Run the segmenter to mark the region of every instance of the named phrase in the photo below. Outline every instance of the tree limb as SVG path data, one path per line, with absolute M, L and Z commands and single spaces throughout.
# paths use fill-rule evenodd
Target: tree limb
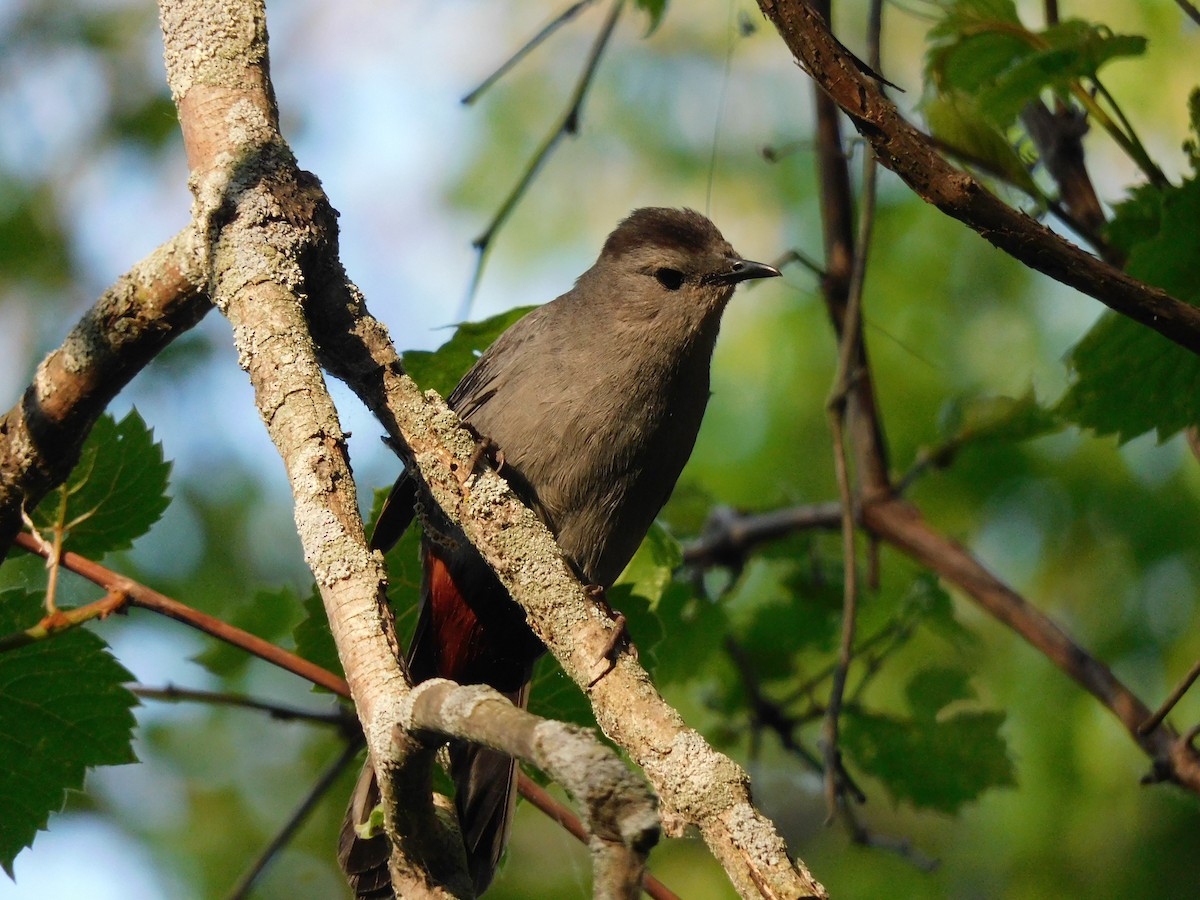
M 63 482 L 79 458 L 80 449 L 94 422 L 124 386 L 173 340 L 199 322 L 212 306 L 203 290 L 196 232 L 189 226 L 141 261 L 104 293 L 69 333 L 62 345 L 43 360 L 20 402 L 0 418 L 0 562 L 21 525 L 22 510 L 32 510 L 52 488 Z
M 760 8 L 773 23 L 802 68 L 841 107 L 863 137 L 873 145 L 880 162 L 901 177 L 918 196 L 969 227 L 1020 262 L 1094 298 L 1119 313 L 1149 327 L 1194 353 L 1200 353 L 1200 310 L 1138 280 L 1091 255 L 1019 211 L 1009 207 L 968 174 L 952 167 L 920 132 L 903 119 L 896 107 L 883 95 L 874 79 L 863 73 L 853 56 L 837 41 L 816 12 L 803 0 L 759 0 Z

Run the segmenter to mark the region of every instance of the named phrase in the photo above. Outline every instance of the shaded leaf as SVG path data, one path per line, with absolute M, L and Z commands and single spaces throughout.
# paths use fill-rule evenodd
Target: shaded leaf
M 1100 434 L 1114 434 L 1123 442 L 1153 430 L 1161 441 L 1200 420 L 1200 359 L 1152 330 L 1110 311 L 1104 314 L 1072 350 L 1067 361 L 1076 377 L 1056 410 L 1069 419 Z M 1200 303 L 1200 230 L 1194 226 L 1200 219 L 1200 181 L 1194 178 L 1160 191 L 1145 188 L 1117 208 L 1112 235 L 1128 253 L 1128 273 L 1191 303 Z
M 970 675 L 965 670 L 948 666 L 936 666 L 919 670 L 910 678 L 905 691 L 909 706 L 915 718 L 933 720 L 942 709 L 954 701 L 972 699 L 976 696 L 974 689 L 969 685 Z
M 97 557 L 109 551 L 127 549 L 159 519 L 169 502 L 166 493 L 170 464 L 164 460 L 161 445 L 154 442 L 152 433 L 136 411 L 132 411 L 118 424 L 108 414 L 99 418 L 84 444 L 79 462 L 63 485 L 48 494 L 32 516 L 35 524 L 47 539 L 60 527 L 65 533 L 64 548 L 86 556 Z
M 842 745 L 858 767 L 881 781 L 896 802 L 906 802 L 915 807 L 953 813 L 991 788 L 1015 786 L 1015 774 L 1005 739 L 998 733 L 1006 714 L 996 711 L 963 712 L 938 721 L 930 719 L 900 719 L 855 709 L 846 711 L 842 727 Z
M 92 632 L 78 628 L 0 654 L 0 811 L 0 864 L 11 877 L 13 860 L 20 850 L 31 844 L 37 831 L 46 827 L 49 815 L 62 809 L 67 791 L 81 790 L 88 768 L 136 762 L 131 745 L 134 720 L 131 710 L 139 701 L 122 685 L 133 678 L 108 652 L 106 644 Z M 19 591 L 0 592 L 0 635 L 29 627 L 41 619 L 43 612 L 39 596 Z
M 294 627 L 292 634 L 295 645 L 295 654 L 340 676 L 344 675 L 319 591 L 314 583 L 312 590 L 303 602 L 303 608 L 307 616 Z M 324 691 L 325 689 L 314 686 L 313 691 Z
M 923 108 L 931 133 L 968 162 L 984 168 L 987 172 L 1001 176 L 1033 197 L 1041 198 L 1041 193 L 1031 177 L 1027 166 L 1004 133 L 980 109 L 978 101 L 964 94 L 955 92 L 933 97 L 924 104 Z

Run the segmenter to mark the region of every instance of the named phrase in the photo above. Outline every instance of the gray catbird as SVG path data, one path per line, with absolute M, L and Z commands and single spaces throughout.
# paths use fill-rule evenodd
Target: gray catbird
M 707 218 L 691 210 L 644 208 L 635 211 L 610 234 L 596 263 L 577 280 L 572 290 L 518 320 L 486 351 L 449 396 L 449 405 L 481 436 L 500 448 L 505 478 L 554 533 L 568 561 L 584 582 L 607 589 L 623 570 L 669 496 L 693 448 L 709 396 L 710 364 L 722 313 L 738 282 L 781 274 L 771 266 L 742 259 Z M 424 538 L 422 602 L 408 663 L 414 682 L 441 676 L 464 684 L 487 683 L 524 706 L 534 663 L 544 649 L 499 581 L 468 543 Z M 476 893 L 486 890 L 503 851 L 515 800 L 515 762 L 501 753 L 466 745 L 451 746 L 451 773 L 456 786 L 456 804 Z M 359 897 L 392 897 L 386 864 L 390 849 L 384 835 L 366 842 L 353 829 L 379 800 L 370 770 L 361 777 L 343 829 L 339 858 Z M 372 545 L 386 550 L 412 520 L 418 480 L 406 473 L 398 481 L 375 529 Z

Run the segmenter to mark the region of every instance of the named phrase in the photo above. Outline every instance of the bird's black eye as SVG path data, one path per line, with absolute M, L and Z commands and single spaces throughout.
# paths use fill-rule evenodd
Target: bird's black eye
M 662 267 L 655 271 L 654 276 L 659 283 L 667 289 L 673 291 L 680 288 L 684 280 L 684 276 L 682 272 L 670 268 Z

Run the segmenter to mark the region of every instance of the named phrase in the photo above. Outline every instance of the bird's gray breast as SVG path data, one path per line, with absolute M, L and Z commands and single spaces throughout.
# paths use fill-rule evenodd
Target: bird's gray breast
M 464 396 L 458 405 L 473 426 L 499 446 L 515 487 L 523 483 L 534 496 L 526 498 L 541 512 L 566 553 L 587 581 L 608 587 L 628 562 L 666 501 L 694 445 L 709 393 L 709 366 L 715 334 L 678 346 L 667 346 L 627 328 L 588 334 L 549 333 L 534 320 L 525 334 L 506 335 L 521 352 L 507 354 L 497 345 L 502 366 L 484 356 L 479 365 L 495 369 L 475 387 L 487 400 L 475 406 Z

